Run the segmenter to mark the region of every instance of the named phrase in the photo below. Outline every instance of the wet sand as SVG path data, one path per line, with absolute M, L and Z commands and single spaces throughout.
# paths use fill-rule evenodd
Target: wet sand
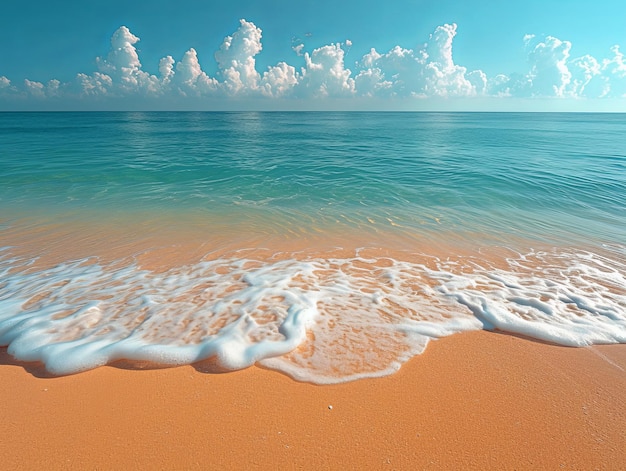
M 256 367 L 224 374 L 205 373 L 200 365 L 166 369 L 136 370 L 110 366 L 67 377 L 48 378 L 38 365 L 17 363 L 0 349 L 0 418 L 3 428 L 0 452 L 5 469 L 626 469 L 626 344 L 575 349 L 545 344 L 512 336 L 481 331 L 455 335 L 431 343 L 424 354 L 413 359 L 393 376 L 328 386 L 299 383 L 283 375 Z

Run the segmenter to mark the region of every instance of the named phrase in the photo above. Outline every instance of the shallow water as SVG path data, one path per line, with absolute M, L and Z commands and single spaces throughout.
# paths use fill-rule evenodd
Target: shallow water
M 4 113 L 0 115 L 0 223 L 0 344 L 21 361 L 41 361 L 55 374 L 73 373 L 119 360 L 180 365 L 214 357 L 221 368 L 238 369 L 258 362 L 302 380 L 325 383 L 389 374 L 426 347 L 428 340 L 466 330 L 495 329 L 571 346 L 626 341 L 626 123 L 620 114 L 358 113 Z

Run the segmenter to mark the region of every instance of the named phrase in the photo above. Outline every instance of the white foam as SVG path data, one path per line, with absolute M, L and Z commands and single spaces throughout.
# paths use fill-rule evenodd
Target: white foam
M 0 255 L 0 345 L 8 345 L 9 354 L 22 361 L 41 361 L 52 374 L 71 374 L 124 359 L 170 365 L 189 364 L 213 357 L 221 368 L 235 370 L 258 362 L 304 381 L 331 383 L 389 374 L 397 370 L 407 359 L 422 352 L 429 340 L 468 330 L 498 329 L 564 345 L 579 346 L 600 343 L 626 343 L 626 265 L 588 252 L 534 252 L 509 259 L 507 268 L 495 268 L 483 260 L 436 261 L 429 265 L 388 258 L 310 258 L 300 255 L 283 260 L 260 260 L 236 255 L 157 273 L 139 269 L 134 263 L 103 265 L 89 259 L 63 264 L 50 269 L 36 270 L 29 260 L 11 259 L 5 250 Z

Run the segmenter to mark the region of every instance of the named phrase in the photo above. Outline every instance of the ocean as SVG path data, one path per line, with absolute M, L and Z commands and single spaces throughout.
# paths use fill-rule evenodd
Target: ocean
M 626 114 L 501 113 L 175 112 L 109 112 L 105 113 L 0 113 L 0 342 L 17 361 L 42 362 L 52 375 L 72 374 L 105 365 L 141 368 L 195 364 L 208 371 L 236 370 L 257 364 L 308 382 L 326 384 L 391 374 L 427 347 L 428 341 L 466 331 L 482 329 L 572 347 L 626 342 Z

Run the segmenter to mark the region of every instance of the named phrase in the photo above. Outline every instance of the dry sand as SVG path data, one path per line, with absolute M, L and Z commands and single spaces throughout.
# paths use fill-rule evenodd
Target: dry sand
M 3 425 L 0 451 L 2 469 L 464 469 L 626 469 L 626 345 L 566 348 L 495 333 L 471 332 L 432 342 L 425 353 L 409 362 L 394 376 L 330 386 L 318 386 L 296 382 L 278 373 L 254 367 L 238 372 L 211 375 L 191 366 L 167 369 L 133 370 L 108 366 L 69 377 L 47 378 L 37 365 L 16 363 L 0 349 L 0 419 Z

